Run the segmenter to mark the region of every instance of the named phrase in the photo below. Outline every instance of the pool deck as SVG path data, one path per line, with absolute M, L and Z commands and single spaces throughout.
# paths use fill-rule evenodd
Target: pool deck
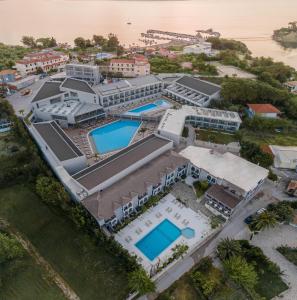
M 157 264 L 169 258 L 172 254 L 171 249 L 177 244 L 184 244 L 188 245 L 190 250 L 206 239 L 212 232 L 210 221 L 206 216 L 199 212 L 197 213 L 185 206 L 172 195 L 169 194 L 160 200 L 159 204 L 151 208 L 141 215 L 135 220 L 130 223 L 115 235 L 115 239 L 131 254 L 137 255 L 139 261 L 147 272 L 150 272 L 151 268 Z M 156 258 L 152 262 L 134 245 L 165 219 L 167 219 L 177 226 L 181 230 L 187 227 L 193 228 L 195 231 L 195 236 L 191 239 L 187 239 L 182 235 L 178 238 Z

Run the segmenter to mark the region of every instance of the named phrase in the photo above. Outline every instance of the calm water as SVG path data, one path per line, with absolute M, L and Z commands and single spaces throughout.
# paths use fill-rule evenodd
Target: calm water
M 222 33 L 224 37 L 240 39 L 245 42 L 255 55 L 271 56 L 276 59 L 281 60 L 297 68 L 297 50 L 285 50 L 275 43 L 270 37 L 274 29 L 284 26 L 290 21 L 296 20 L 297 14 L 297 0 L 200 0 L 178 1 L 125 1 L 73 0 L 0 0 L 0 40 L 7 43 L 19 43 L 21 36 L 25 34 L 36 36 L 54 35 L 59 41 L 72 42 L 74 38 L 78 36 L 91 37 L 93 33 L 100 34 L 116 33 L 125 45 L 137 43 L 141 33 L 150 28 L 168 30 L 180 32 L 193 33 L 198 29 L 212 28 Z M 126 25 L 129 21 L 133 25 Z

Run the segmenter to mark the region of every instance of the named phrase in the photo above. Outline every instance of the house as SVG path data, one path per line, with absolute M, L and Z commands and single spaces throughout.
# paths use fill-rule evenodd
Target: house
M 280 113 L 281 113 L 277 108 L 270 104 L 247 104 L 248 108 L 248 113 L 250 117 L 254 117 L 255 115 L 266 118 L 277 118 Z
M 10 82 L 6 85 L 12 90 L 20 90 L 25 88 L 35 83 L 36 81 L 36 76 L 34 75 L 30 75 L 32 76 L 27 76 L 21 79 L 17 80 L 13 82 Z
M 6 69 L 8 70 L 4 70 L 0 71 L 0 85 L 3 85 L 9 83 L 14 82 L 21 79 L 21 77 L 16 70 Z
M 238 130 L 242 121 L 239 116 L 238 113 L 234 112 L 207 108 L 184 105 L 179 109 L 168 109 L 162 118 L 159 124 L 158 129 L 158 133 L 163 136 L 173 140 L 177 146 L 180 142 L 180 141 L 185 124 L 189 124 L 195 127 L 204 128 L 211 128 L 225 131 L 230 132 L 234 132 Z
M 23 76 L 36 73 L 39 68 L 44 72 L 47 72 L 53 69 L 58 69 L 63 68 L 69 59 L 69 55 L 61 52 L 53 51 L 44 50 L 46 51 L 36 52 L 30 53 L 25 55 L 22 60 L 18 60 L 16 63 L 16 68 L 19 73 Z
M 205 199 L 207 208 L 215 214 L 217 215 L 221 215 L 226 218 L 229 218 L 238 204 L 240 203 L 241 199 L 233 194 L 226 188 L 222 186 L 217 184 L 213 184 L 205 193 L 204 198 Z
M 205 54 L 209 56 L 212 54 L 212 44 L 208 42 L 203 42 L 193 45 L 185 46 L 183 49 L 183 54 Z
M 101 75 L 100 77 L 99 66 L 94 65 L 76 64 L 66 64 L 65 69 L 67 78 L 68 77 L 75 78 L 77 79 L 84 80 L 91 84 L 96 84 L 100 83 Z
M 71 78 L 67 78 L 63 81 L 46 81 L 34 95 L 31 101 L 31 107 L 35 120 L 42 121 L 48 121 L 55 120 L 63 127 L 72 126 L 95 119 L 105 118 L 105 112 L 100 104 L 98 95 L 86 81 Z
M 153 75 L 148 75 L 146 76 L 142 76 L 130 79 L 122 80 L 117 82 L 106 84 L 98 85 L 93 87 L 99 97 L 101 105 L 105 108 L 113 106 L 118 106 L 123 105 L 127 103 L 133 103 L 138 102 L 142 100 L 149 99 L 156 99 L 160 97 L 162 93 L 163 89 L 163 83 L 161 79 L 157 76 Z
M 202 107 L 207 107 L 212 100 L 217 100 L 220 96 L 221 87 L 218 85 L 186 75 L 172 82 L 164 91 L 164 95 L 174 100 L 183 104 L 192 105 Z
M 145 76 L 150 74 L 150 65 L 146 57 L 141 55 L 135 55 L 133 58 L 129 59 L 111 59 L 109 67 L 109 71 L 113 73 L 120 73 L 125 77 L 132 77 Z
M 292 93 L 293 93 L 297 94 L 297 81 L 288 81 L 290 82 L 287 82 L 283 85 Z
M 270 148 L 274 156 L 274 165 L 276 168 L 285 169 L 289 169 L 296 170 L 297 172 L 297 147 L 295 146 L 284 146 L 270 145 Z
M 228 152 L 222 154 L 211 149 L 193 146 L 189 146 L 179 153 L 179 154 L 189 160 L 188 175 L 191 175 L 195 180 L 206 181 L 212 185 L 216 184 L 224 187 L 225 191 L 242 200 L 248 200 L 255 196 L 264 182 L 268 175 L 268 170 L 250 162 L 240 157 Z

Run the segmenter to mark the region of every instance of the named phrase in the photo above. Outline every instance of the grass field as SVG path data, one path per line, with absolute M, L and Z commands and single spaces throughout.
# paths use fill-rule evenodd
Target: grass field
M 237 137 L 233 134 L 225 133 L 226 132 L 207 130 L 201 129 L 196 131 L 197 135 L 197 139 L 200 140 L 214 143 L 219 144 L 228 144 L 232 142 L 238 142 L 238 141 Z
M 277 250 L 289 261 L 297 266 L 297 248 L 293 248 L 286 246 L 281 246 L 283 247 L 278 247 Z
M 95 245 L 88 235 L 76 228 L 73 223 L 64 216 L 57 212 L 53 211 L 39 200 L 35 194 L 26 186 L 17 185 L 10 188 L 0 190 L 0 217 L 4 218 L 21 233 L 29 239 L 39 252 L 66 281 L 82 300 L 95 299 L 113 300 L 126 298 L 127 290 L 127 275 L 119 264 L 116 258 L 112 253 L 108 253 L 98 245 Z M 60 299 L 52 294 L 56 291 L 47 291 L 41 288 L 38 295 L 34 292 L 42 285 L 39 279 L 32 282 L 30 278 L 34 278 L 34 271 L 30 276 L 19 276 L 18 283 L 12 278 L 8 284 L 7 293 L 9 293 L 13 290 L 20 290 L 19 295 L 3 298 L 7 299 L 48 299 Z M 29 289 L 27 285 L 32 285 L 31 289 L 27 291 L 27 295 L 31 293 L 31 297 L 22 297 L 22 290 Z
M 1 287 L 0 299 L 7 300 L 5 299 L 24 300 L 38 299 L 47 300 L 65 300 L 64 296 L 58 287 L 52 282 L 43 269 L 39 265 L 38 266 L 28 253 L 23 258 L 15 262 L 2 266 L 1 271 L 3 280 Z

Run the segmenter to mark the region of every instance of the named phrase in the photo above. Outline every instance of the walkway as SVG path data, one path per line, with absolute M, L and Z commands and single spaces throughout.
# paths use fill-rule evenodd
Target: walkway
M 277 264 L 284 273 L 282 276 L 283 279 L 287 284 L 290 288 L 281 295 L 274 299 L 278 299 L 295 300 L 297 293 L 297 268 L 294 264 L 290 262 L 281 254 L 275 249 L 282 245 L 287 245 L 291 247 L 297 247 L 297 228 L 287 225 L 281 225 L 274 228 L 263 231 L 257 235 L 255 235 L 251 243 L 261 248 L 266 256 L 268 256 L 271 260 Z

